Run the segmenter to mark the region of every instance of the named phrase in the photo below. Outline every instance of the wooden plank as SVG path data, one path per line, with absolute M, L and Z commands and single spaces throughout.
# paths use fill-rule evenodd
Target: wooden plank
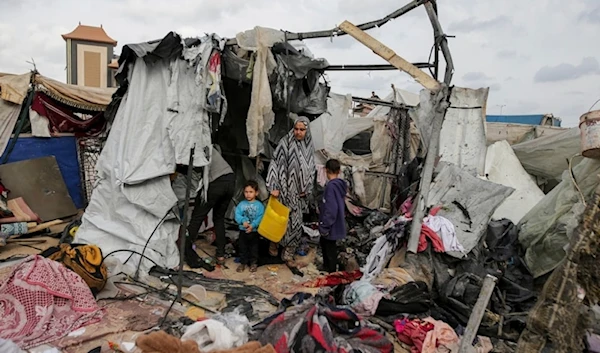
M 398 55 L 391 49 L 354 25 L 348 21 L 345 21 L 338 27 L 342 30 L 370 49 L 398 69 L 407 73 L 427 89 L 433 92 L 437 92 L 440 88 L 440 84 L 434 79 L 406 60 Z
M 458 353 L 469 353 L 473 351 L 472 343 L 477 333 L 486 309 L 496 284 L 497 278 L 488 274 L 484 279 L 479 296 L 473 309 L 466 328 L 461 340 Z

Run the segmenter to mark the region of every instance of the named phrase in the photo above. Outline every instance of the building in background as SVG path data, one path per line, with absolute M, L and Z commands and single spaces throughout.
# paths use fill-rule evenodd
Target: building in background
M 61 36 L 66 41 L 67 77 L 67 83 L 81 86 L 102 88 L 113 87 L 117 87 L 113 76 L 118 68 L 114 51 L 118 42 L 107 35 L 102 26 L 98 27 L 83 25 L 79 24 L 72 32 Z

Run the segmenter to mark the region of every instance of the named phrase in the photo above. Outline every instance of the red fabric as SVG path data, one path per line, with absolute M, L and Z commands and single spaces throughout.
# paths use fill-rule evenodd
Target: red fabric
M 303 286 L 313 288 L 329 286 L 336 286 L 342 284 L 348 284 L 353 282 L 361 278 L 363 274 L 360 270 L 357 270 L 352 272 L 341 271 L 332 273 L 325 276 L 322 276 L 310 281 L 303 283 Z
M 75 115 L 72 110 L 63 105 L 59 104 L 43 93 L 37 92 L 34 97 L 31 108 L 33 110 L 42 116 L 46 117 L 49 121 L 49 128 L 52 133 L 74 133 L 78 135 L 89 136 L 95 136 L 104 130 L 106 125 L 106 120 L 104 117 L 104 112 L 93 112 L 94 116 L 89 119 L 84 120 Z
M 411 350 L 412 353 L 420 353 L 422 350 L 424 342 L 428 332 L 434 330 L 434 325 L 430 323 L 416 319 L 413 320 L 404 319 L 400 320 L 396 320 L 394 324 L 399 340 L 412 347 Z
M 434 216 L 436 216 L 439 211 L 441 210 L 442 206 L 437 206 L 433 208 L 432 208 L 429 213 L 429 215 Z
M 417 252 L 421 252 L 427 249 L 427 240 L 429 239 L 433 246 L 434 252 L 445 252 L 445 248 L 443 242 L 437 233 L 435 232 L 425 224 L 422 224 L 421 232 Z
M 80 327 L 97 322 L 102 318 L 103 312 L 98 306 L 90 289 L 80 276 L 57 262 L 42 257 L 38 255 L 29 257 L 20 264 L 0 287 L 0 338 L 11 340 L 23 349 L 27 349 L 60 339 Z

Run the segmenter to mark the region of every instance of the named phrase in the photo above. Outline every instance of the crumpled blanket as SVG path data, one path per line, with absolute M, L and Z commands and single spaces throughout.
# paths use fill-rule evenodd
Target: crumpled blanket
M 456 235 L 456 231 L 454 226 L 452 222 L 446 218 L 442 216 L 436 216 L 432 215 L 424 218 L 424 224 L 431 228 L 434 232 L 440 236 L 443 242 L 443 245 L 446 252 L 453 251 L 458 252 L 465 253 L 464 247 L 460 244 Z
M 431 323 L 417 319 L 412 320 L 404 318 L 406 319 L 399 319 L 394 322 L 394 326 L 400 341 L 410 346 L 411 346 L 411 353 L 422 353 L 425 341 L 429 332 L 434 330 L 434 325 Z
M 427 332 L 422 348 L 422 353 L 435 353 L 438 351 L 438 347 L 443 346 L 450 349 L 458 345 L 459 339 L 457 335 L 454 330 L 449 325 L 442 321 L 438 321 L 431 318 L 426 318 L 422 320 L 427 323 L 431 323 L 434 327 L 433 330 Z
M 417 252 L 421 252 L 426 250 L 428 244 L 427 240 L 431 241 L 433 248 L 435 252 L 445 252 L 444 245 L 438 234 L 434 232 L 431 228 L 424 223 L 422 226 L 421 231 L 418 248 L 417 247 Z
M 0 338 L 11 340 L 23 349 L 29 349 L 61 338 L 80 327 L 97 322 L 102 318 L 103 312 L 97 304 L 88 286 L 79 275 L 67 269 L 60 263 L 46 259 L 38 255 L 27 257 L 20 265 L 18 265 L 4 283 L 0 285 Z
M 375 314 L 379 305 L 380 300 L 384 297 L 384 293 L 381 292 L 374 286 L 370 282 L 365 280 L 361 280 L 353 283 L 344 290 L 343 296 L 344 304 L 350 305 L 354 311 L 360 315 L 370 316 Z
M 266 319 L 254 327 L 255 338 L 263 344 L 272 344 L 276 352 L 280 353 L 287 352 L 303 353 L 324 352 L 386 353 L 392 353 L 393 345 L 378 326 L 367 326 L 353 311 L 330 306 L 321 298 L 311 298 L 277 313 Z
M 348 284 L 354 282 L 362 277 L 362 272 L 359 270 L 351 272 L 341 271 L 332 273 L 325 276 L 321 276 L 314 279 L 314 280 L 303 283 L 303 286 L 312 288 L 323 287 L 330 286 L 328 287 L 336 286 L 342 284 Z

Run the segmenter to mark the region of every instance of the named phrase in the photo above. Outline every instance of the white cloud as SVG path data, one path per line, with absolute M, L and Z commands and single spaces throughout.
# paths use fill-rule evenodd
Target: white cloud
M 170 31 L 178 31 L 185 35 L 201 35 L 214 32 L 223 37 L 233 37 L 237 32 L 260 26 L 297 31 L 307 31 L 333 28 L 346 19 L 356 24 L 376 19 L 394 11 L 409 1 L 381 0 L 375 4 L 362 0 L 305 0 L 301 1 L 265 0 L 245 1 L 171 0 L 110 0 L 100 3 L 89 0 L 35 1 L 0 0 L 0 72 L 24 72 L 32 68 L 27 62 L 33 57 L 41 74 L 65 81 L 65 44 L 60 35 L 71 31 L 79 23 L 103 26 L 109 35 L 119 41 L 118 53 L 123 44 L 141 42 L 164 37 Z M 438 2 L 440 20 L 446 32 L 457 36 L 449 40 L 456 68 L 453 83 L 460 86 L 475 87 L 487 86 L 491 88 L 488 106 L 505 105 L 504 113 L 553 113 L 562 117 L 565 124 L 575 126 L 579 117 L 599 96 L 597 77 L 585 74 L 576 80 L 562 81 L 558 84 L 537 84 L 533 81 L 537 71 L 546 66 L 551 67 L 561 63 L 577 66 L 584 58 L 600 58 L 600 48 L 594 45 L 598 26 L 596 0 L 571 0 L 568 6 L 555 11 L 563 2 L 556 0 L 540 0 L 536 2 L 536 17 L 522 10 L 522 0 L 490 1 L 453 0 Z M 368 32 L 409 61 L 427 61 L 433 40 L 431 25 L 423 7 L 390 23 Z M 390 71 L 380 72 L 329 72 L 328 76 L 335 92 L 367 96 L 374 90 L 382 97 L 390 91 L 390 84 L 415 91 L 419 88 L 406 74 Z M 345 37 L 305 41 L 315 56 L 326 57 L 331 64 L 380 64 L 386 62 L 351 38 Z M 466 80 L 470 73 L 483 73 L 478 80 Z M 564 93 L 579 90 L 579 95 Z M 440 71 L 442 78 L 445 67 L 441 64 Z M 35 3 L 35 15 L 30 10 Z

